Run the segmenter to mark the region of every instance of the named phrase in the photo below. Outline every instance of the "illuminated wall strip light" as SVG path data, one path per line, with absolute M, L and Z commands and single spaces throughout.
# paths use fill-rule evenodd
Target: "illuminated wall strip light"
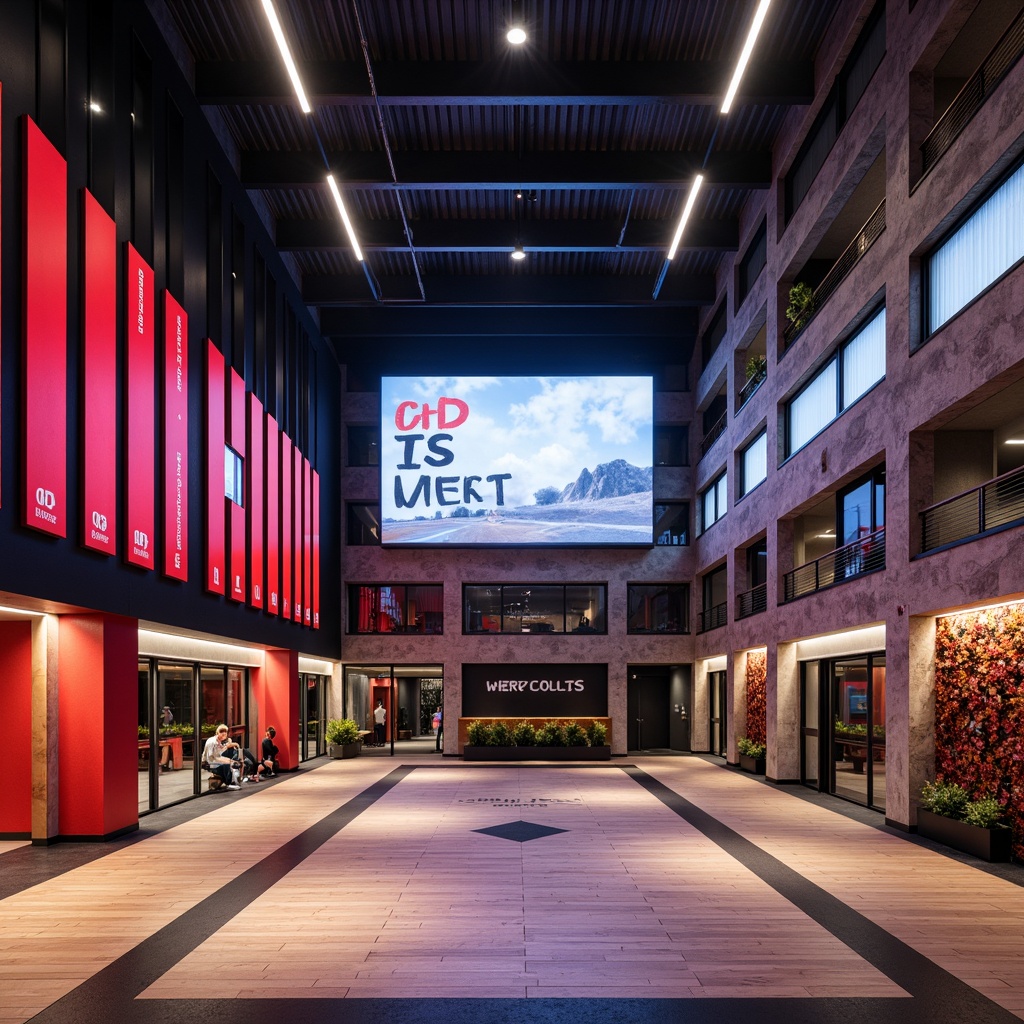
M 358 243 L 354 229 L 349 217 L 333 174 L 328 174 L 327 179 L 328 183 L 338 208 L 341 217 L 357 259 L 362 262 L 364 258 Z
M 691 213 L 698 192 L 703 180 L 703 174 L 698 174 L 694 179 L 681 217 L 678 225 L 667 256 L 668 261 L 673 259 L 681 239 L 685 225 Z
M 273 5 L 272 0 L 262 0 L 262 4 L 290 78 L 298 98 L 302 111 L 307 114 L 311 113 L 312 109 L 308 101 L 282 29 Z
M 752 24 L 721 108 L 721 114 L 729 113 L 743 74 L 745 70 L 769 7 L 771 0 L 761 0 L 754 17 Z

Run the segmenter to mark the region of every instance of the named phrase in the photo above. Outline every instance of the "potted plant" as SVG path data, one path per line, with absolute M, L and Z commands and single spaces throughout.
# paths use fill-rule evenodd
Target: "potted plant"
M 756 379 L 760 380 L 766 375 L 767 361 L 765 355 L 750 355 L 747 360 L 745 366 L 745 384 Z
M 610 748 L 606 743 L 607 729 L 603 722 L 592 722 L 586 727 L 574 720 L 561 721 L 551 720 L 536 728 L 530 721 L 523 719 L 510 722 L 474 720 L 469 723 L 466 732 L 467 742 L 463 749 L 463 757 L 468 760 L 512 761 L 531 760 L 610 760 Z
M 793 331 L 800 331 L 810 318 L 814 310 L 815 301 L 813 289 L 806 282 L 797 282 L 791 288 L 789 294 L 789 301 L 785 311 L 786 318 L 791 322 Z
M 921 793 L 922 803 L 918 810 L 918 834 L 991 862 L 1004 862 L 1010 859 L 1012 831 L 1002 821 L 1004 809 L 993 797 L 986 797 L 971 801 L 968 792 L 956 783 L 926 782 Z
M 337 759 L 354 757 L 359 755 L 362 744 L 357 723 L 351 719 L 332 719 L 327 722 L 325 735 L 330 755 Z
M 766 768 L 766 744 L 752 741 L 746 737 L 738 739 L 739 762 L 741 769 L 753 774 L 765 774 Z

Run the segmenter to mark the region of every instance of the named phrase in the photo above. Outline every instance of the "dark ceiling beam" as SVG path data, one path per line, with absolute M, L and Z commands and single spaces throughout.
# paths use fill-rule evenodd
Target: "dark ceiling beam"
M 567 305 L 594 306 L 652 304 L 653 279 L 645 276 L 590 275 L 583 277 L 510 274 L 506 275 L 448 276 L 424 276 L 427 303 L 489 305 Z M 368 284 L 361 275 L 307 276 L 303 279 L 302 296 L 305 304 L 316 307 L 372 302 Z M 715 280 L 713 276 L 681 275 L 666 279 L 659 295 L 658 303 L 685 305 L 710 305 L 715 299 Z M 420 302 L 419 283 L 414 275 L 387 276 L 378 281 L 382 302 Z
M 428 339 L 448 342 L 456 338 L 480 339 L 525 336 L 556 340 L 555 348 L 569 338 L 627 338 L 634 342 L 662 341 L 688 347 L 697 333 L 698 313 L 697 308 L 656 304 L 628 307 L 609 307 L 600 309 L 508 307 L 473 307 L 422 303 L 411 305 L 383 305 L 348 307 L 323 307 L 320 312 L 320 332 L 327 337 L 336 337 L 356 350 L 379 349 L 378 341 L 390 339 Z
M 686 188 L 703 162 L 704 152 L 672 153 L 642 152 L 625 153 L 591 152 L 528 153 L 521 158 L 502 152 L 420 152 L 395 154 L 399 185 L 393 184 L 384 153 L 332 153 L 327 156 L 343 190 L 505 190 L 519 187 L 536 190 Z M 241 181 L 249 189 L 302 188 L 316 185 L 325 187 L 326 172 L 322 160 L 312 153 L 250 152 L 241 154 Z M 705 188 L 767 188 L 771 180 L 771 154 L 766 152 L 713 153 L 705 170 Z
M 670 104 L 719 105 L 734 67 L 724 61 L 615 61 L 611 67 L 604 61 L 526 61 L 377 61 L 372 65 L 379 98 L 384 106 L 456 105 L 465 106 L 511 105 Z M 279 60 L 198 62 L 196 66 L 196 96 L 205 105 L 292 105 L 296 98 Z M 764 60 L 751 63 L 744 76 L 738 102 L 763 105 L 809 104 L 813 97 L 813 62 Z M 298 69 L 313 106 L 372 105 L 366 68 L 361 61 L 304 62 Z
M 666 250 L 676 224 L 668 221 L 629 221 L 621 240 L 622 222 L 621 218 L 599 221 L 523 221 L 519 233 L 523 246 L 531 252 L 637 252 Z M 500 252 L 510 250 L 516 241 L 516 226 L 513 220 L 452 220 L 411 221 L 414 247 L 418 252 Z M 278 221 L 275 243 L 280 250 L 297 252 L 347 250 L 350 244 L 340 223 L 329 221 Z M 695 221 L 688 224 L 680 249 L 728 252 L 738 250 L 738 221 Z M 361 247 L 367 251 L 408 251 L 410 247 L 401 221 L 364 221 L 357 228 Z

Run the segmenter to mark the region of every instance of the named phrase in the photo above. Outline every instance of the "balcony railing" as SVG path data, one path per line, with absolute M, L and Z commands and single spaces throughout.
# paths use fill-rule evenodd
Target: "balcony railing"
M 727 625 L 727 603 L 723 602 L 710 608 L 701 611 L 698 615 L 698 633 L 703 633 L 713 629 Z
M 885 211 L 885 199 L 883 198 L 843 253 L 839 257 L 813 293 L 813 312 L 810 317 L 798 326 L 794 323 L 787 324 L 783 333 L 786 344 L 791 344 L 839 286 L 844 279 L 864 256 L 885 229 L 886 224 Z
M 763 583 L 744 593 L 738 595 L 736 599 L 736 620 L 742 619 L 767 610 L 767 584 Z
M 990 531 L 998 530 L 1017 523 L 1024 523 L 1024 466 L 970 490 L 947 499 L 922 511 L 922 553 L 978 537 Z
M 784 577 L 784 602 L 789 602 L 801 597 L 885 568 L 885 533 L 884 528 L 868 534 L 856 541 L 833 550 L 813 561 L 796 568 Z
M 1010 26 L 940 118 L 921 146 L 922 160 L 922 178 L 949 148 L 986 100 L 1024 53 L 1024 12 Z
M 701 442 L 701 453 L 702 457 L 708 453 L 715 442 L 724 433 L 727 423 L 727 413 L 723 413 L 722 415 L 708 431 Z
M 739 393 L 738 409 L 743 407 L 751 398 L 765 380 L 767 376 L 767 369 L 766 367 L 756 372 L 745 383 Z

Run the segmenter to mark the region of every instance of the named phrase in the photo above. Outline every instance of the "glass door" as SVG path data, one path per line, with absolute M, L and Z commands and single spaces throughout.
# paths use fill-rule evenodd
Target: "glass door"
M 876 809 L 885 811 L 885 660 L 884 653 L 837 660 L 832 664 L 830 693 L 831 715 L 831 793 Z
M 325 752 L 324 732 L 325 732 L 324 709 L 325 677 L 309 673 L 299 673 L 299 702 L 300 714 L 298 750 L 301 761 L 316 757 Z
M 722 757 L 727 757 L 727 716 L 726 681 L 727 674 L 724 670 L 708 673 L 709 688 L 710 734 L 710 752 Z
M 801 783 L 820 791 L 821 759 L 820 728 L 821 700 L 821 675 L 819 661 L 800 663 L 801 697 Z

